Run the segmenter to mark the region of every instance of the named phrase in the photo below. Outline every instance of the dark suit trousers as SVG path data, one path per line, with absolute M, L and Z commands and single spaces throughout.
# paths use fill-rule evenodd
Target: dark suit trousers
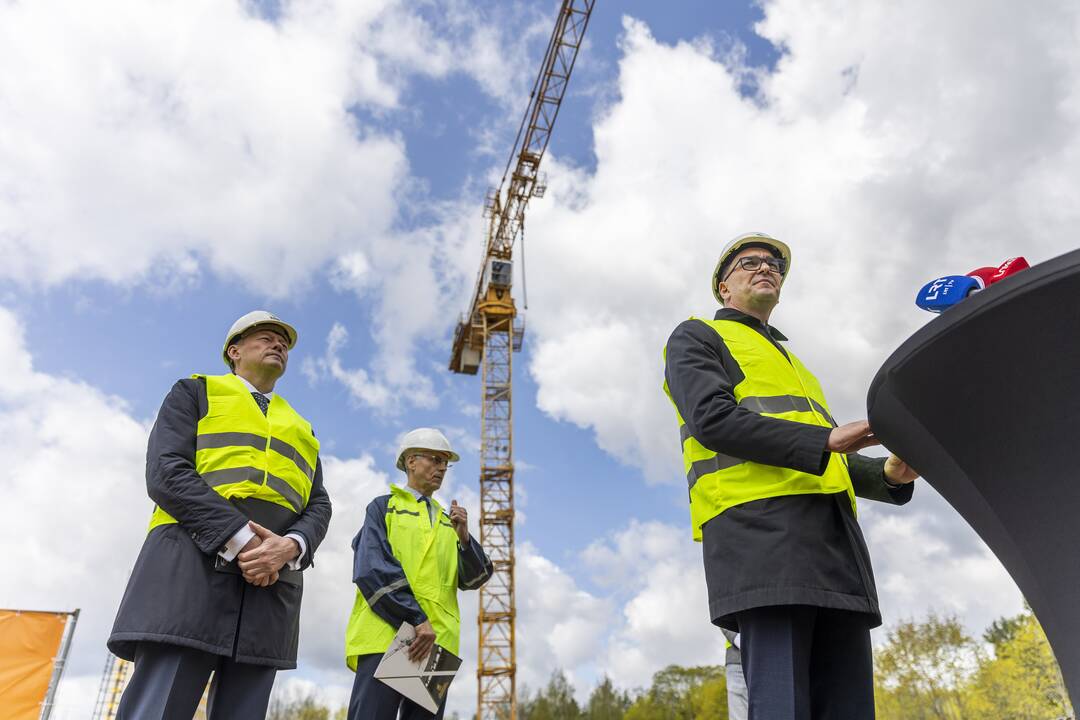
M 869 628 L 871 617 L 861 613 L 802 605 L 756 607 L 737 614 L 743 665 L 749 696 L 749 720 L 870 720 L 874 719 L 873 670 Z
M 442 720 L 445 707 L 445 702 L 434 715 L 406 698 L 382 682 L 372 677 L 382 657 L 381 653 L 357 656 L 357 668 L 349 704 L 348 719 L 355 720 Z
M 121 699 L 116 720 L 192 720 L 212 672 L 213 678 L 208 698 L 207 717 L 211 720 L 264 720 L 277 668 L 237 662 L 230 658 L 180 646 L 142 641 L 137 646 L 133 675 Z

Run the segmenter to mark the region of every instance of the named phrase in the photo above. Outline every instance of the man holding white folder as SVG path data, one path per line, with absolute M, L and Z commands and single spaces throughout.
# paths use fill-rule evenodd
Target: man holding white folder
M 375 498 L 368 506 L 363 527 L 353 540 L 354 558 L 353 579 L 358 589 L 346 635 L 346 663 L 356 674 L 349 706 L 349 720 L 396 720 L 417 720 L 443 717 L 444 702 L 434 715 L 373 677 L 376 669 L 403 622 L 414 627 L 416 636 L 409 647 L 409 659 L 417 663 L 429 654 L 436 643 L 456 656 L 459 650 L 460 620 L 456 591 L 478 589 L 492 575 L 492 565 L 478 542 L 468 533 L 466 509 L 453 501 L 448 512 L 431 496 L 441 485 L 448 467 L 459 458 L 441 431 L 421 427 L 404 435 L 396 466 L 407 475 L 407 487 L 390 486 L 391 493 Z

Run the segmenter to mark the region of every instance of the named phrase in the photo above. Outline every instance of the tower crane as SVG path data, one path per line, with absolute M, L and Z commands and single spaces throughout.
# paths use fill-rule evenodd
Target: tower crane
M 449 368 L 456 373 L 475 374 L 482 369 L 482 397 L 480 467 L 480 542 L 494 565 L 494 576 L 480 589 L 478 619 L 478 720 L 516 720 L 514 549 L 514 506 L 512 444 L 512 354 L 522 348 L 524 328 L 511 293 L 513 276 L 512 253 L 515 241 L 523 235 L 526 209 L 531 198 L 543 196 L 546 186 L 539 167 L 547 146 L 596 0 L 563 0 L 545 55 L 498 189 L 489 193 L 485 203 L 485 216 L 488 220 L 485 253 L 469 308 L 456 327 Z

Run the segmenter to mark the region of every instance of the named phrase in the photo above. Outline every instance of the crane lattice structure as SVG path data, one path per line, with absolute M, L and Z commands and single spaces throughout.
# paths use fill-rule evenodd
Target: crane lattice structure
M 512 453 L 512 354 L 522 348 L 524 329 L 512 295 L 512 251 L 516 240 L 523 235 L 525 212 L 530 198 L 543 196 L 546 189 L 539 167 L 547 146 L 596 0 L 564 0 L 498 190 L 490 192 L 484 207 L 488 225 L 484 257 L 469 310 L 456 327 L 450 364 L 453 372 L 475 374 L 482 368 L 482 398 L 480 468 L 480 541 L 494 565 L 494 575 L 480 591 L 478 621 L 479 643 L 477 720 L 516 720 L 513 466 Z
M 97 699 L 93 711 L 92 720 L 113 720 L 116 716 L 121 695 L 127 683 L 133 664 L 108 652 Z

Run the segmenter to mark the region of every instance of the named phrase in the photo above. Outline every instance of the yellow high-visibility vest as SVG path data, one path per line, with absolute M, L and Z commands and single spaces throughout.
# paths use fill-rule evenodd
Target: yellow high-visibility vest
M 457 597 L 458 585 L 458 536 L 438 502 L 431 498 L 435 519 L 433 526 L 428 506 L 419 500 L 407 489 L 392 485 L 385 520 L 388 539 L 393 555 L 401 563 L 409 587 L 436 633 L 436 643 L 456 655 L 459 651 L 460 619 Z M 388 649 L 399 628 L 390 625 L 375 613 L 358 589 L 346 633 L 345 653 L 347 666 L 355 672 L 358 655 L 383 653 Z M 373 601 L 398 587 L 396 583 L 373 593 Z
M 683 452 L 684 467 L 689 487 L 691 519 L 694 541 L 701 541 L 701 527 L 709 520 L 731 507 L 755 500 L 790 495 L 847 492 L 854 510 L 855 498 L 845 455 L 831 452 L 826 471 L 820 476 L 785 468 L 753 462 L 708 449 L 692 436 L 676 406 Z M 825 427 L 835 426 L 819 382 L 789 349 L 787 358 L 767 339 L 754 329 L 738 321 L 691 318 L 707 325 L 721 337 L 746 377 L 733 389 L 735 400 L 740 406 L 765 416 Z M 670 391 L 665 380 L 664 389 L 671 400 Z
M 233 374 L 213 376 L 194 375 L 193 378 L 205 378 L 209 411 L 197 424 L 195 468 L 205 482 L 226 499 L 252 498 L 276 504 L 291 511 L 298 517 L 308 504 L 320 446 L 308 422 L 278 394 L 274 393 L 265 416 L 242 380 Z M 155 507 L 148 530 L 177 521 L 160 507 Z

